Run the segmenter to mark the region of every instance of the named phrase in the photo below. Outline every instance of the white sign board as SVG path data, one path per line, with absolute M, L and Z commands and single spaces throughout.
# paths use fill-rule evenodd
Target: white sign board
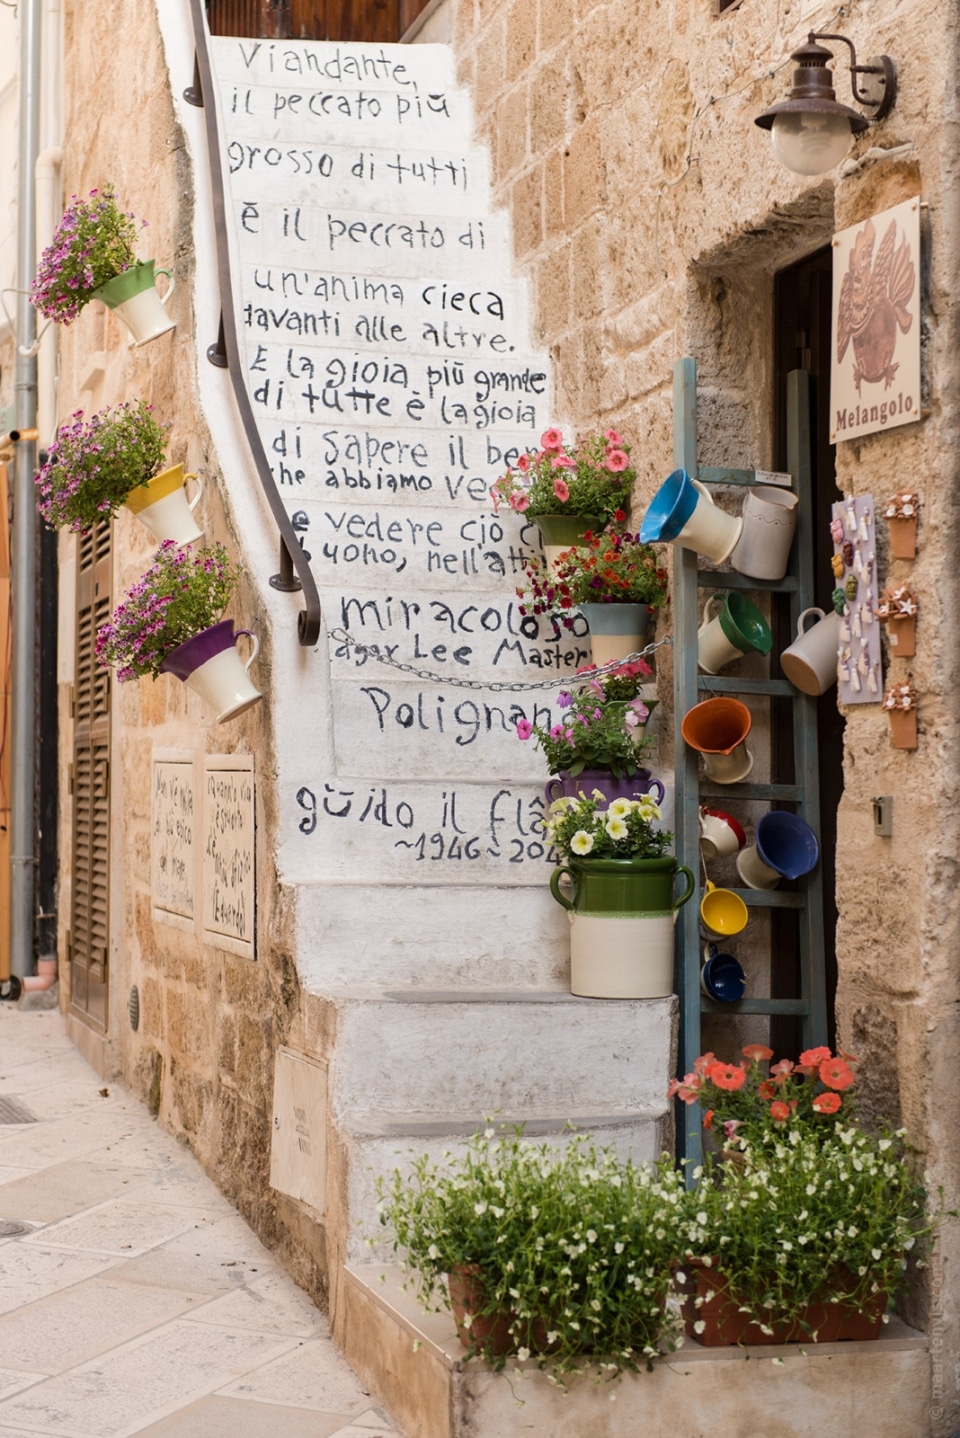
M 255 957 L 255 833 L 253 757 L 249 755 L 207 755 L 204 762 L 203 825 L 203 941 L 250 958 Z
M 198 809 L 195 792 L 193 756 L 155 751 L 152 765 L 151 848 L 151 888 L 154 920 L 193 929 L 195 914 L 196 859 L 195 838 Z
M 919 198 L 911 199 L 834 235 L 831 407 L 830 439 L 835 442 L 893 428 L 920 419 L 920 237 Z

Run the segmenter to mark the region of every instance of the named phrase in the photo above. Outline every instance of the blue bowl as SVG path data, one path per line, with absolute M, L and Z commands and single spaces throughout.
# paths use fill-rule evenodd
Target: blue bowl
M 654 496 L 644 516 L 639 537 L 642 542 L 673 542 L 692 516 L 698 500 L 698 494 L 685 470 L 681 468 L 671 473 Z
M 762 861 L 788 879 L 797 879 L 813 870 L 819 859 L 819 845 L 814 830 L 803 820 L 789 811 L 770 811 L 762 816 L 755 828 L 757 851 Z
M 701 987 L 708 997 L 720 1002 L 730 1003 L 735 1002 L 742 998 L 745 990 L 745 976 L 741 964 L 732 954 L 718 953 L 706 961 L 701 971 Z

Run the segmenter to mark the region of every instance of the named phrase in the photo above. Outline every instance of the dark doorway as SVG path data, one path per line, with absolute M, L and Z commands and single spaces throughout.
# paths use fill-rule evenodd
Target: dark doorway
M 431 0 L 208 0 L 210 33 L 255 38 L 288 38 L 376 43 L 392 43 L 400 40 Z
M 833 548 L 829 533 L 832 504 L 842 498 L 835 478 L 835 449 L 829 438 L 829 408 L 832 278 L 832 249 L 826 247 L 775 275 L 775 387 L 776 399 L 775 464 L 779 470 L 786 470 L 786 377 L 792 369 L 804 369 L 810 374 L 816 587 L 817 603 L 827 610 L 835 583 L 830 563 Z M 835 897 L 837 812 L 843 789 L 843 718 L 838 709 L 835 688 L 818 699 L 818 731 L 826 993 L 830 1044 L 835 1042 L 834 1006 L 837 982 L 836 939 L 837 910 Z M 774 909 L 773 951 L 779 956 L 773 973 L 773 996 L 785 998 L 799 992 L 796 935 L 788 914 Z M 778 773 L 788 772 L 792 764 L 791 703 L 782 700 L 774 706 L 774 762 Z M 795 1019 L 773 1019 L 771 1041 L 778 1055 L 797 1053 L 800 1027 Z M 792 641 L 788 614 L 774 615 L 774 645 L 776 653 Z

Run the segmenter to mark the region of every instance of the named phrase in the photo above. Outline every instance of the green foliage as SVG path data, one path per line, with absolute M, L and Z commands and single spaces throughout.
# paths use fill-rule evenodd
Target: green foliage
M 518 1129 L 507 1135 L 490 1128 L 474 1136 L 463 1152 L 435 1165 L 424 1155 L 415 1159 L 408 1174 L 397 1169 L 388 1183 L 380 1182 L 380 1215 L 406 1265 L 422 1278 L 421 1298 L 430 1307 L 450 1307 L 445 1275 L 462 1264 L 478 1269 L 485 1301 L 478 1316 L 509 1315 L 510 1333 L 520 1362 L 531 1360 L 557 1378 L 580 1367 L 583 1354 L 592 1356 L 601 1377 L 648 1366 L 663 1345 L 671 1346 L 677 1318 L 664 1307 L 672 1267 L 682 1239 L 683 1185 L 670 1160 L 638 1167 L 576 1135 L 563 1150 L 528 1142 Z M 504 1365 L 487 1340 L 473 1347 L 497 1367 Z

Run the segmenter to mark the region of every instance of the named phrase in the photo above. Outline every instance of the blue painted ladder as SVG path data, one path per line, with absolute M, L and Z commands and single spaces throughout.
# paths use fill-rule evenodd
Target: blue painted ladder
M 816 700 L 799 692 L 785 679 L 752 680 L 698 674 L 699 589 L 778 592 L 789 595 L 791 631 L 795 633 L 799 613 L 815 604 L 813 510 L 809 386 L 809 374 L 798 370 L 787 375 L 787 464 L 799 499 L 797 532 L 787 575 L 780 581 L 757 580 L 732 572 L 699 569 L 697 554 L 676 546 L 674 554 L 674 737 L 676 780 L 676 854 L 700 877 L 699 808 L 704 800 L 741 799 L 788 802 L 817 834 L 821 833 Z M 801 1017 L 805 1048 L 826 1043 L 827 1027 L 822 879 L 819 865 L 799 883 L 799 891 L 734 889 L 749 907 L 773 907 L 797 910 L 799 928 L 800 992 L 796 999 L 746 998 L 734 1004 L 720 1004 L 704 996 L 700 987 L 701 949 L 699 906 L 703 893 L 701 881 L 692 899 L 681 911 L 676 926 L 676 974 L 681 1006 L 679 1072 L 689 1072 L 701 1051 L 702 1013 L 792 1015 Z M 707 695 L 786 697 L 792 700 L 796 784 L 763 783 L 713 784 L 698 780 L 698 755 L 684 743 L 680 726 L 685 713 Z M 757 481 L 753 470 L 699 467 L 697 457 L 696 360 L 683 357 L 674 368 L 674 463 L 707 484 L 748 485 Z M 678 1153 L 696 1165 L 701 1158 L 701 1113 L 698 1105 L 678 1105 Z

